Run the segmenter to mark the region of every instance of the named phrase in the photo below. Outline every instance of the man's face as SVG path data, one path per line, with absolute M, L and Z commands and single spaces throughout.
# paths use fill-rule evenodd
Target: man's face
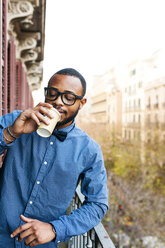
M 80 100 L 81 99 L 77 99 L 75 103 L 73 105 L 69 106 L 64 104 L 61 98 L 61 96 L 59 96 L 56 100 L 52 101 L 46 99 L 45 102 L 52 104 L 54 108 L 55 108 L 60 112 L 61 116 L 61 120 L 58 122 L 56 127 L 59 128 L 63 128 L 71 124 L 73 120 L 76 116 L 78 114 L 79 108 L 80 110 L 85 103 L 86 103 L 86 99 L 84 98 Z M 62 93 L 65 92 L 71 92 L 78 96 L 82 96 L 82 92 L 83 92 L 81 81 L 77 77 L 73 76 L 56 74 L 51 80 L 48 85 L 48 87 L 52 87 Z

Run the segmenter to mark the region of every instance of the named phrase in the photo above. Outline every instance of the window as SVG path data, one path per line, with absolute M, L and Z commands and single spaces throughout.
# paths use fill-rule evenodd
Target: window
M 136 100 L 134 98 L 134 110 L 136 107 Z
M 136 138 L 136 131 L 133 132 L 134 137 L 134 141 Z
M 138 117 L 138 121 L 140 124 L 141 120 L 141 115 L 139 113 Z
M 159 102 L 158 97 L 158 95 L 156 95 L 156 103 L 158 103 Z
M 150 109 L 151 105 L 151 101 L 150 97 L 148 97 L 148 101 L 147 108 Z
M 159 98 L 157 94 L 156 97 L 154 107 L 157 108 L 159 107 Z
M 157 124 L 158 120 L 158 116 L 159 115 L 155 114 L 155 121 Z
M 129 136 L 129 140 L 131 140 L 131 131 L 128 131 Z
M 125 129 L 125 139 L 127 139 L 127 131 Z
M 146 124 L 150 124 L 151 120 L 151 118 L 150 114 L 147 115 Z
M 141 99 L 138 99 L 138 105 L 140 109 L 141 106 Z

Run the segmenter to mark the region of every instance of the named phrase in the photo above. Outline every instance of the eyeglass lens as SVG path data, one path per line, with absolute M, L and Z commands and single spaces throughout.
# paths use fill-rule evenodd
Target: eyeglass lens
M 64 104 L 69 105 L 71 105 L 75 103 L 76 98 L 73 94 L 69 93 L 61 93 L 55 90 L 56 89 L 49 89 L 48 87 L 45 91 L 45 95 L 47 99 L 52 101 L 57 99 L 60 94 L 61 96 L 61 98 Z

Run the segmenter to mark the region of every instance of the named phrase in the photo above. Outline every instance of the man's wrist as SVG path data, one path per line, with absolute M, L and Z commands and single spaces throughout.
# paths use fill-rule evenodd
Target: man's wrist
M 11 132 L 11 126 L 6 128 L 8 129 L 7 130 L 10 136 L 15 139 L 19 138 L 19 135 L 15 135 L 14 131 L 12 130 Z
M 6 144 L 9 144 L 13 142 L 14 140 L 15 142 L 15 138 L 11 136 L 7 130 L 7 128 L 5 128 L 3 132 L 3 137 Z

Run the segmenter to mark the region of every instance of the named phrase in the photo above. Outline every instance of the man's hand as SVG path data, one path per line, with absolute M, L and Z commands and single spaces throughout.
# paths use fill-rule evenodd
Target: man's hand
M 11 235 L 12 238 L 18 235 L 19 233 L 19 242 L 22 242 L 23 239 L 26 238 L 24 241 L 25 245 L 28 246 L 33 247 L 37 245 L 47 243 L 51 241 L 56 237 L 55 233 L 51 224 L 39 221 L 35 219 L 31 219 L 21 215 L 20 217 L 26 224 L 19 226 Z
M 48 103 L 39 103 L 36 107 L 23 111 L 15 121 L 10 127 L 11 132 L 17 137 L 24 133 L 31 133 L 35 131 L 37 131 L 36 130 L 40 124 L 40 120 L 41 121 L 48 125 L 49 124 L 48 120 L 44 117 L 44 115 L 50 117 L 48 118 L 53 118 L 53 117 L 50 113 L 47 108 L 52 108 L 52 105 Z

